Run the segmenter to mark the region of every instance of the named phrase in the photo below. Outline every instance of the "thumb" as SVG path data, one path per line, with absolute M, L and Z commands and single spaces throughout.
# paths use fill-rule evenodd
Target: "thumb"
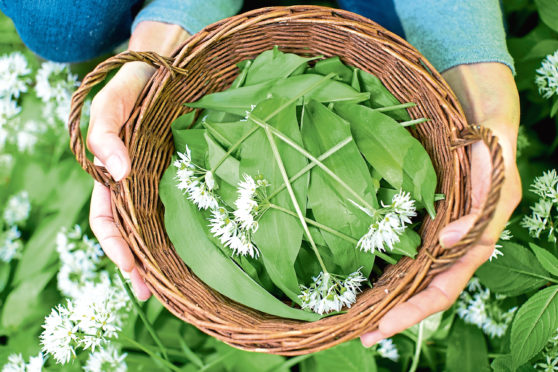
M 125 64 L 120 70 L 94 98 L 91 105 L 91 117 L 87 139 L 87 144 L 89 149 L 107 169 L 115 180 L 120 181 L 130 173 L 131 164 L 127 149 L 119 136 L 121 128 L 129 117 L 140 93 L 154 70 L 149 66 L 140 62 Z

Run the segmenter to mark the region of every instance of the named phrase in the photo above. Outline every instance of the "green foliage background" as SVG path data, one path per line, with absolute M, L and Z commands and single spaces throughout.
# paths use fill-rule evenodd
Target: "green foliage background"
M 533 366 L 542 356 L 541 351 L 558 326 L 558 250 L 555 243 L 531 238 L 519 222 L 523 215 L 530 214 L 529 206 L 536 202 L 536 196 L 528 190 L 535 177 L 556 166 L 558 119 L 549 117 L 553 102 L 541 97 L 534 82 L 535 72 L 544 57 L 558 50 L 558 0 L 505 0 L 503 4 L 508 30 L 508 46 L 515 60 L 517 70 L 516 81 L 521 97 L 522 150 L 518 162 L 525 196 L 510 223 L 514 243 L 504 243 L 502 257 L 483 266 L 478 273 L 482 283 L 494 292 L 506 294 L 508 303 L 519 307 L 512 325 L 501 338 L 489 338 L 478 327 L 466 323 L 456 315 L 456 306 L 393 338 L 400 353 L 398 363 L 379 357 L 375 348 L 365 349 L 355 340 L 327 351 L 290 359 L 278 356 L 243 352 L 222 344 L 172 316 L 157 300 L 151 299 L 143 304 L 143 308 L 167 348 L 172 362 L 183 371 L 364 371 L 403 371 L 413 368 L 436 371 L 534 370 Z M 4 364 L 11 353 L 22 353 L 26 359 L 40 350 L 39 336 L 44 318 L 54 306 L 64 300 L 56 288 L 56 273 L 60 265 L 55 247 L 55 237 L 59 229 L 77 224 L 87 228 L 88 205 L 92 181 L 80 168 L 69 151 L 67 136 L 51 136 L 43 139 L 34 152 L 21 154 L 14 150 L 15 164 L 9 169 L 0 169 L 0 211 L 9 196 L 23 189 L 29 193 L 32 206 L 31 216 L 22 230 L 25 247 L 21 259 L 0 264 L 0 365 Z M 9 19 L 0 14 L 0 55 L 21 50 L 35 71 L 42 61 L 23 45 Z M 127 354 L 126 362 L 130 371 L 159 371 L 165 368 L 137 348 L 122 341 L 121 346 Z M 123 333 L 144 345 L 155 348 L 155 344 L 135 312 L 126 323 Z M 41 121 L 42 103 L 31 93 L 21 103 L 23 116 Z M 81 353 L 70 365 L 58 366 L 50 359 L 44 370 L 79 371 L 88 353 Z M 82 77 L 104 58 L 71 66 L 72 71 Z M 417 348 L 417 338 L 422 340 Z

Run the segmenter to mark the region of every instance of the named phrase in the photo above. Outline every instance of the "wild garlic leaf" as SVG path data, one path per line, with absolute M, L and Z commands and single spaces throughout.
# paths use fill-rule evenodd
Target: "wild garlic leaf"
M 533 254 L 526 248 L 518 244 L 507 241 L 503 241 L 500 250 L 503 254 L 495 260 L 487 262 L 480 267 L 476 273 L 482 284 L 486 286 L 491 290 L 495 292 L 513 296 L 523 294 L 541 287 L 547 282 L 548 272 L 541 265 Z
M 305 66 L 307 62 L 318 58 L 320 57 L 311 57 L 307 58 L 291 53 L 282 53 L 276 45 L 275 47 L 260 54 L 255 58 L 247 71 L 247 75 L 244 84 L 246 86 L 252 85 L 267 81 L 272 79 L 285 78 L 289 76 L 301 66 Z
M 381 176 L 396 189 L 402 189 L 411 193 L 412 198 L 419 202 L 423 202 L 429 214 L 433 217 L 435 216 L 434 197 L 437 181 L 436 174 L 430 158 L 428 154 L 420 142 L 390 117 L 362 105 L 339 103 L 334 106 L 334 111 L 350 123 L 353 136 L 359 149 L 366 159 Z
M 421 238 L 419 234 L 410 227 L 407 227 L 403 233 L 399 237 L 400 240 L 394 244 L 394 250 L 386 253 L 392 253 L 398 255 L 407 256 L 414 259 L 417 253 L 417 249 L 421 242 Z
M 334 56 L 323 60 L 317 61 L 313 69 L 316 73 L 324 76 L 332 72 L 336 74 L 336 79 L 337 79 L 347 84 L 350 84 L 353 76 L 353 71 L 354 69 L 346 65 L 342 62 L 338 56 Z
M 300 292 L 297 278 L 294 268 L 294 264 L 302 242 L 303 230 L 299 219 L 274 209 L 268 209 L 260 219 L 258 229 L 253 236 L 253 240 L 261 252 L 261 256 L 265 266 L 273 282 L 290 298 L 295 302 L 299 302 L 298 296 Z M 242 143 L 241 148 L 240 173 L 245 173 L 253 177 L 260 175 L 269 182 L 268 194 L 280 188 L 284 183 L 279 167 L 264 129 L 260 128 Z M 296 142 L 302 144 L 301 136 L 296 116 L 296 106 L 292 104 L 284 109 L 268 123 Z M 306 158 L 286 144 L 275 137 L 274 139 L 288 175 L 292 176 L 307 164 Z M 298 203 L 302 211 L 306 210 L 308 176 L 304 176 L 291 183 Z M 286 102 L 282 99 L 271 99 L 262 102 L 253 110 L 253 115 L 259 118 L 265 118 Z M 292 211 L 296 211 L 286 189 L 273 198 L 270 202 Z M 256 125 L 249 120 L 246 124 L 251 127 Z
M 219 110 L 241 116 L 245 116 L 247 111 L 251 111 L 253 107 L 266 99 L 273 98 L 290 98 L 298 96 L 305 91 L 320 82 L 324 77 L 317 74 L 303 74 L 281 79 L 270 80 L 262 83 L 214 93 L 206 95 L 196 102 L 185 104 L 190 107 Z M 333 80 L 327 80 L 306 94 L 306 98 L 312 98 L 320 102 L 350 102 L 357 103 L 369 99 L 370 93 L 361 93 L 355 90 L 346 84 Z M 298 103 L 302 103 L 301 99 Z
M 314 167 L 311 171 L 311 181 L 308 193 L 308 202 L 316 221 L 357 240 L 366 233 L 371 222 L 371 218 L 349 200 L 358 203 L 353 194 L 333 179 L 319 167 Z M 304 107 L 302 118 L 302 137 L 306 148 L 313 156 L 318 157 L 345 139 L 351 136 L 350 127 L 347 122 L 315 100 L 310 100 Z M 326 166 L 338 176 L 355 192 L 366 200 L 374 207 L 378 207 L 374 190 L 366 164 L 355 143 L 351 141 L 322 162 Z M 342 268 L 343 273 L 356 271 L 359 267 L 363 267 L 362 272 L 365 276 L 369 275 L 373 263 L 372 254 L 357 249 L 355 243 L 348 241 L 328 232 L 321 230 L 322 235 L 335 257 L 338 265 Z
M 540 351 L 541 351 L 549 339 L 555 332 L 558 327 L 558 284 L 544 289 L 535 294 L 524 303 L 518 311 L 512 324 L 510 344 L 512 359 L 515 369 L 528 361 Z
M 376 108 L 397 105 L 401 103 L 382 83 L 379 78 L 365 71 L 359 69 L 355 69 L 358 73 L 359 84 L 361 88 L 361 91 L 370 93 L 370 100 L 365 103 L 372 108 Z M 405 109 L 399 109 L 397 110 L 387 111 L 386 114 L 395 120 L 400 121 L 407 121 L 411 119 L 408 113 Z
M 319 319 L 319 315 L 293 308 L 283 303 L 263 288 L 241 269 L 235 262 L 212 243 L 209 237 L 210 233 L 207 226 L 207 219 L 176 187 L 176 169 L 171 165 L 164 174 L 160 184 L 160 196 L 165 208 L 165 225 L 167 233 L 180 257 L 199 278 L 210 287 L 233 300 L 250 307 L 274 315 L 294 319 L 313 321 Z

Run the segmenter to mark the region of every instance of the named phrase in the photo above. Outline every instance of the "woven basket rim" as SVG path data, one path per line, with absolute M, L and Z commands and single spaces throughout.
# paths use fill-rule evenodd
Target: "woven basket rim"
M 168 58 L 149 52 L 125 52 L 105 60 L 85 77 L 80 87 L 73 95 L 69 126 L 71 147 L 80 165 L 98 181 L 110 187 L 114 218 L 122 234 L 140 264 L 140 271 L 155 296 L 174 314 L 205 332 L 241 349 L 287 355 L 297 355 L 324 349 L 358 336 L 364 332 L 374 329 L 383 314 L 428 285 L 434 275 L 444 270 L 465 253 L 468 247 L 476 241 L 492 217 L 503 181 L 503 160 L 497 140 L 488 129 L 475 126 L 467 126 L 463 112 L 454 94 L 438 72 L 408 43 L 364 17 L 343 10 L 314 6 L 290 6 L 258 9 L 216 22 L 191 37 Z M 448 131 L 444 147 L 453 158 L 454 168 L 447 171 L 459 179 L 460 195 L 449 194 L 449 198 L 436 206 L 438 227 L 467 213 L 471 204 L 466 195 L 470 188 L 468 173 L 468 151 L 463 147 L 480 140 L 488 146 L 493 164 L 491 190 L 480 217 L 464 239 L 451 249 L 444 250 L 437 244 L 421 248 L 415 260 L 404 260 L 386 271 L 377 284 L 379 290 L 388 290 L 382 299 L 365 306 L 372 297 L 371 293 L 360 295 L 356 305 L 345 314 L 308 323 L 278 318 L 244 307 L 204 287 L 195 276 L 186 269 L 188 290 L 183 283 L 174 282 L 176 272 L 168 271 L 169 266 L 181 268 L 173 248 L 162 250 L 148 243 L 153 239 L 165 239 L 143 226 L 139 215 L 141 205 L 134 198 L 138 186 L 133 177 L 116 183 L 103 167 L 93 165 L 87 156 L 79 124 L 83 104 L 90 89 L 105 78 L 109 71 L 127 62 L 142 61 L 158 68 L 144 90 L 124 127 L 121 135 L 133 158 L 142 156 L 137 151 L 138 146 L 146 146 L 140 135 L 152 123 L 155 107 L 174 105 L 168 92 L 174 88 L 173 83 L 194 74 L 192 68 L 221 43 L 231 42 L 236 35 L 273 26 L 277 28 L 285 24 L 302 29 L 330 28 L 332 34 L 367 41 L 363 48 L 381 45 L 388 56 L 398 63 L 397 67 L 402 76 L 411 76 L 422 79 L 432 92 L 430 98 L 439 103 L 439 107 L 431 108 L 447 116 Z M 167 110 L 167 121 L 185 111 L 179 107 Z M 194 302 L 185 291 L 193 289 L 199 292 Z M 201 91 L 190 93 L 189 99 L 206 94 Z M 439 178 L 439 186 L 447 187 L 448 180 Z M 227 65 L 222 72 L 230 75 L 233 71 Z M 397 88 L 389 80 L 386 86 L 391 90 Z M 169 242 L 157 241 L 162 247 Z M 216 309 L 210 301 L 219 303 Z M 457 211 L 449 213 L 450 206 Z M 417 112 L 410 110 L 412 118 Z

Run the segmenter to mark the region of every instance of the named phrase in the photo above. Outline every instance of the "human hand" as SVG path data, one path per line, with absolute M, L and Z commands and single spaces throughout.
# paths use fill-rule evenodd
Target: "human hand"
M 505 168 L 505 179 L 494 216 L 479 240 L 464 256 L 459 259 L 447 270 L 435 276 L 427 288 L 387 312 L 379 322 L 378 329 L 361 336 L 361 342 L 367 347 L 406 329 L 435 313 L 446 310 L 454 303 L 476 270 L 480 266 L 491 256 L 496 243 L 508 220 L 521 198 L 521 185 L 515 159 L 517 136 L 519 121 L 519 99 L 512 73 L 508 67 L 499 63 L 477 63 L 479 64 L 460 65 L 450 69 L 442 74 L 454 91 L 463 107 L 468 122 L 490 128 L 497 137 L 502 148 Z M 440 232 L 439 241 L 442 246 L 447 248 L 456 244 L 471 228 L 481 212 L 490 187 L 491 160 L 488 150 L 483 143 L 474 143 L 471 155 L 472 183 L 472 206 L 469 214 L 449 224 Z
M 124 65 L 118 72 L 94 98 L 91 105 L 90 123 L 87 138 L 87 147 L 96 156 L 95 163 L 104 165 L 116 182 L 126 178 L 130 171 L 131 163 L 127 150 L 119 136 L 121 128 L 130 115 L 135 103 L 148 80 L 156 70 L 143 62 L 132 62 Z M 134 257 L 130 249 L 121 235 L 112 216 L 110 189 L 95 181 L 91 199 L 90 216 L 90 225 L 105 253 L 122 271 L 128 273 L 138 300 L 147 300 L 151 294 L 149 289 L 139 274 Z M 187 38 L 188 34 L 179 26 L 155 22 L 140 22 L 129 41 L 129 49 L 137 51 L 153 51 L 168 57 L 174 48 Z

